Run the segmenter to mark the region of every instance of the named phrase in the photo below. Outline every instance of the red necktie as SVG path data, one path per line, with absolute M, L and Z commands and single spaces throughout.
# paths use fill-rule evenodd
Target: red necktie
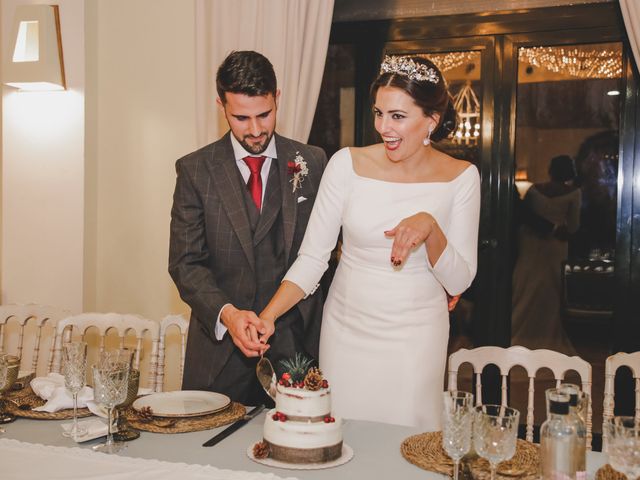
M 249 191 L 259 212 L 261 210 L 262 194 L 262 183 L 261 172 L 262 166 L 265 160 L 264 156 L 255 157 L 249 156 L 243 159 L 249 168 L 251 173 L 247 184 Z

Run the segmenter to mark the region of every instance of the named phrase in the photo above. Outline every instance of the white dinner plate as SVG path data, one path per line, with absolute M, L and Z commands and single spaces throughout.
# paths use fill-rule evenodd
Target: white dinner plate
M 196 416 L 214 413 L 224 409 L 230 405 L 230 399 L 225 395 L 213 392 L 203 391 L 172 391 L 166 392 L 154 393 L 137 399 L 132 405 L 135 410 L 139 411 L 146 407 L 150 407 L 154 416 L 171 417 L 185 417 Z

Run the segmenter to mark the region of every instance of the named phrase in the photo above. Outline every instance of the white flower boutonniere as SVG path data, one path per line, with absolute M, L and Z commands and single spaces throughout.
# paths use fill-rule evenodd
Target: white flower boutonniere
M 289 175 L 292 177 L 290 181 L 293 186 L 292 192 L 294 192 L 300 187 L 302 182 L 309 172 L 306 162 L 300 153 L 296 151 L 296 156 L 294 161 L 289 161 L 287 165 Z

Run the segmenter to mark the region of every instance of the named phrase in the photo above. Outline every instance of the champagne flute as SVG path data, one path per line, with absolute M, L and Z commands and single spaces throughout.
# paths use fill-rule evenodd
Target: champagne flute
M 608 446 L 609 464 L 616 470 L 624 474 L 629 480 L 640 479 L 640 420 L 630 416 L 615 416 L 606 422 L 605 427 L 608 431 Z
M 118 362 L 108 361 L 93 367 L 94 393 L 94 399 L 107 409 L 107 417 L 108 433 L 106 443 L 94 446 L 93 449 L 104 453 L 116 453 L 124 447 L 124 442 L 114 442 L 112 428 L 112 420 L 113 410 L 115 406 L 125 401 L 127 394 L 128 386 L 129 364 L 126 362 Z
M 519 410 L 500 405 L 480 405 L 475 407 L 475 415 L 473 429 L 473 435 L 474 447 L 479 456 L 489 461 L 491 472 L 491 480 L 495 480 L 497 465 L 502 461 L 510 459 L 515 453 L 519 418 Z
M 63 432 L 63 436 L 73 438 L 74 440 L 87 434 L 87 429 L 78 424 L 77 413 L 77 399 L 79 391 L 85 386 L 86 375 L 87 343 L 80 341 L 66 344 L 63 347 L 63 372 L 65 380 L 65 387 L 73 395 L 73 425 L 70 430 Z
M 471 444 L 471 434 L 473 414 L 473 397 L 471 393 L 460 391 L 446 391 L 443 395 L 444 399 L 443 416 L 443 430 L 442 434 L 443 448 L 445 451 L 454 462 L 453 479 L 458 480 L 459 463 L 463 456 L 470 450 Z

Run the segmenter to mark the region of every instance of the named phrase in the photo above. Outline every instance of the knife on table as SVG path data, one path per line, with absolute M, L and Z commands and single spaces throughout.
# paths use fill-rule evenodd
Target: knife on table
M 250 411 L 241 419 L 237 421 L 207 441 L 201 446 L 205 447 L 209 447 L 214 445 L 218 443 L 230 435 L 249 422 L 255 417 L 260 414 L 265 407 L 265 405 L 259 405 L 254 408 Z

